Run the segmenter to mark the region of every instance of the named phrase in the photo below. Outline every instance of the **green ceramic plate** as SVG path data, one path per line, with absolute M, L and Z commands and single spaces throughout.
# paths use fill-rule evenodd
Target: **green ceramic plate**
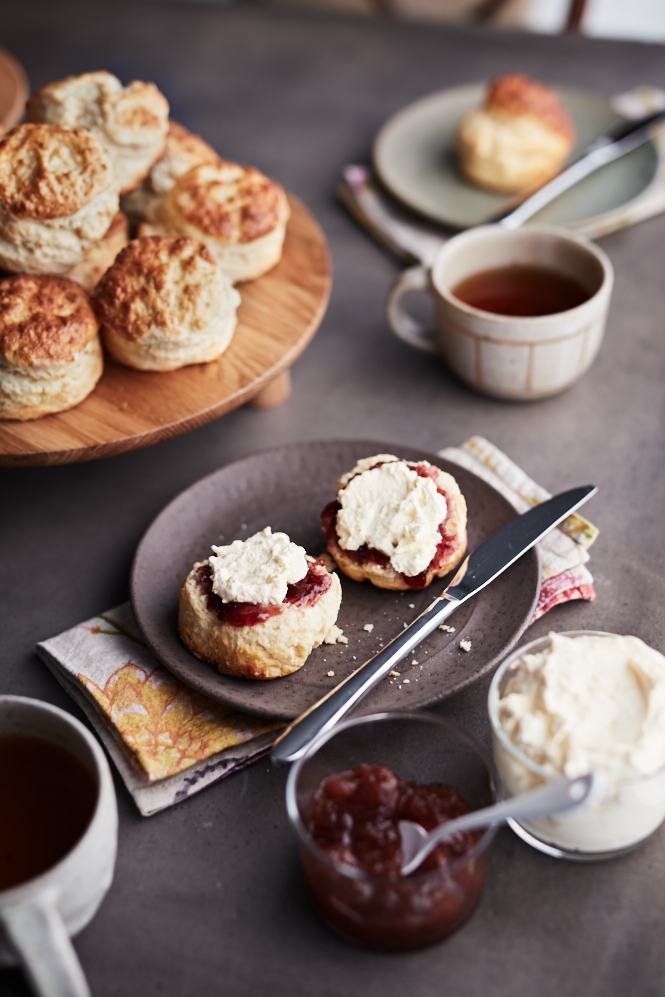
M 482 105 L 486 84 L 476 84 L 437 92 L 408 106 L 389 119 L 377 135 L 374 146 L 374 164 L 380 179 L 398 199 L 429 218 L 459 228 L 466 228 L 482 223 L 506 199 L 465 181 L 457 172 L 454 154 L 454 134 L 461 116 L 466 110 Z M 655 144 L 648 142 L 622 158 L 604 167 L 572 188 L 533 217 L 534 222 L 575 225 L 583 222 L 598 221 L 628 205 L 646 190 L 657 174 L 659 159 Z M 577 144 L 571 155 L 571 161 L 618 117 L 605 100 L 583 92 L 556 88 L 574 123 L 577 134 Z

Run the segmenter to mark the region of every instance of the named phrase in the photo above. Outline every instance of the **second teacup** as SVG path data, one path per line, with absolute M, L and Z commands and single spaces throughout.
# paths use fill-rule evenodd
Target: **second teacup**
M 488 225 L 466 231 L 450 239 L 438 252 L 431 268 L 417 267 L 404 270 L 390 291 L 387 308 L 389 322 L 396 335 L 408 344 L 429 352 L 438 352 L 460 378 L 484 394 L 506 399 L 533 400 L 553 395 L 568 387 L 590 368 L 601 344 L 614 279 L 612 265 L 606 254 L 588 239 L 558 227 L 529 225 L 523 229 L 507 230 L 498 225 Z M 582 302 L 569 308 L 563 300 L 563 310 L 534 315 L 506 315 L 472 306 L 454 292 L 470 277 L 508 267 L 536 268 L 573 281 L 580 286 Z M 430 330 L 404 310 L 402 299 L 410 292 L 426 292 L 433 296 L 436 312 L 436 330 Z

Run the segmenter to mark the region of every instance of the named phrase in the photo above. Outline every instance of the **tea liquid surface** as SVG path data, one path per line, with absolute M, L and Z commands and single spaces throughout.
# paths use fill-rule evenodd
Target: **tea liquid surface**
M 72 753 L 44 739 L 20 735 L 0 735 L 0 891 L 16 886 L 43 873 L 62 859 L 83 835 L 94 812 L 97 796 L 97 786 L 92 774 Z
M 512 316 L 532 317 L 563 312 L 578 306 L 591 297 L 586 289 L 574 279 L 550 269 L 527 265 L 510 265 L 479 272 L 465 279 L 452 289 L 452 293 L 459 299 L 472 307 L 497 314 Z

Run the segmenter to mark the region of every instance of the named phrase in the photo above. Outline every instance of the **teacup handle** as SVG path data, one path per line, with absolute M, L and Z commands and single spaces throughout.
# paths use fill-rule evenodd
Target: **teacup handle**
M 8 940 L 16 952 L 38 997 L 90 997 L 90 990 L 81 966 L 53 897 L 41 895 L 38 899 L 18 903 L 12 907 L 5 907 L 0 912 L 0 919 Z
M 430 271 L 421 265 L 405 269 L 399 276 L 390 290 L 387 303 L 387 317 L 393 331 L 398 337 L 408 344 L 428 353 L 438 353 L 435 329 L 429 329 L 421 322 L 408 313 L 403 307 L 402 300 L 406 294 L 414 292 L 431 293 Z

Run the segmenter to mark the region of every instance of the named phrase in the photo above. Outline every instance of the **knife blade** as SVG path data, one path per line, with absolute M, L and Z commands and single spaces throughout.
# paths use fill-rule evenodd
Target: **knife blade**
M 486 221 L 490 223 L 497 223 L 506 228 L 517 228 L 557 197 L 584 178 L 603 166 L 626 154 L 649 140 L 653 126 L 665 118 L 665 109 L 636 120 L 621 120 L 612 126 L 589 146 L 577 160 L 530 196 L 522 200 L 516 208 L 514 198 Z
M 488 585 L 549 532 L 596 493 L 597 487 L 588 485 L 559 494 L 518 516 L 493 534 L 467 557 L 451 582 L 440 596 L 434 599 L 428 608 L 376 655 L 371 658 L 291 724 L 274 742 L 270 758 L 276 763 L 294 761 L 301 757 L 314 739 L 330 729 L 355 706 L 405 657 L 462 605 Z

